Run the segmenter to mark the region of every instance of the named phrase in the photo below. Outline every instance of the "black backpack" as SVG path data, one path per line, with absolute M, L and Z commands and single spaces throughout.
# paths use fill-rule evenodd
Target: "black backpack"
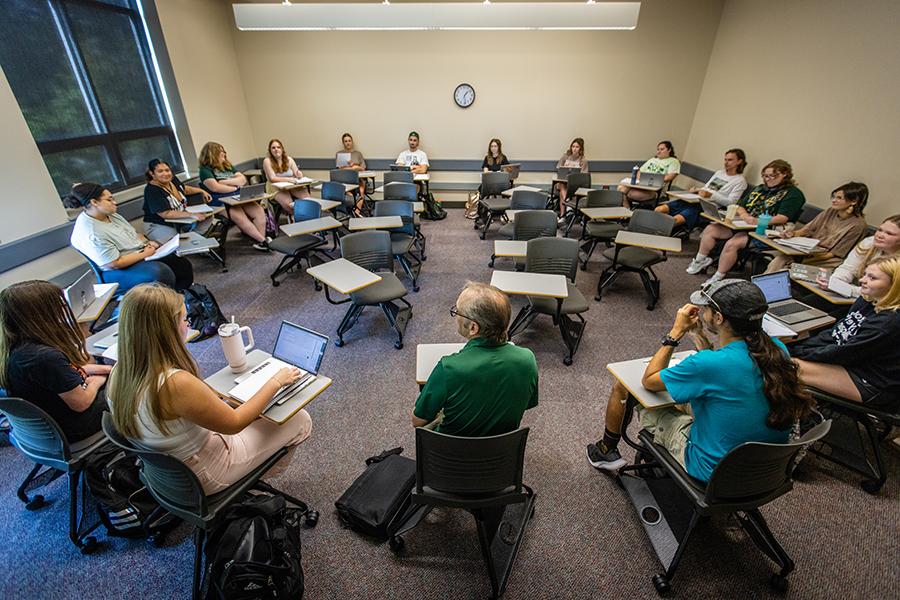
M 97 511 L 109 535 L 118 537 L 139 538 L 152 538 L 157 545 L 166 533 L 177 525 L 181 520 L 161 509 L 139 478 L 138 458 L 119 448 L 110 444 L 90 454 L 83 471 L 84 480 L 96 504 Z
M 424 211 L 421 215 L 421 218 L 429 220 L 443 220 L 447 215 L 440 202 L 436 201 L 432 193 L 429 193 L 424 200 Z
M 288 507 L 284 497 L 260 493 L 232 506 L 222 521 L 212 533 L 206 546 L 207 584 L 205 599 L 211 600 L 288 599 L 293 600 L 302 598 L 304 590 L 304 577 L 302 569 L 300 531 L 305 511 Z
M 203 340 L 216 334 L 219 326 L 223 324 L 226 320 L 215 298 L 209 290 L 201 284 L 194 283 L 183 292 L 186 307 L 187 319 L 191 328 L 200 332 L 199 336 L 192 341 Z
M 395 448 L 365 460 L 367 466 L 365 470 L 350 486 L 335 503 L 339 517 L 346 526 L 365 534 L 382 539 L 388 539 L 391 522 L 411 504 L 411 492 L 416 480 L 416 461 L 399 455 L 403 449 Z

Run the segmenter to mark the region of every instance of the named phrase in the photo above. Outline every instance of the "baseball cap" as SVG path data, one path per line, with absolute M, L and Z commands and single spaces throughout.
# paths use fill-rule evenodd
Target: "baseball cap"
M 754 284 L 745 280 L 734 278 L 720 280 L 692 293 L 689 301 L 696 306 L 711 306 L 719 311 L 727 318 L 738 319 L 748 321 L 761 321 L 768 309 L 768 304 L 762 291 Z
M 416 137 L 418 140 L 420 136 L 419 136 L 418 132 L 414 131 L 411 131 L 408 136 L 409 137 Z

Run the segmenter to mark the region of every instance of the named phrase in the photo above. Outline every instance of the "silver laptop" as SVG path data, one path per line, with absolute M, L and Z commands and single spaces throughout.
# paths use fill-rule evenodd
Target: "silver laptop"
M 94 289 L 95 277 L 92 271 L 87 271 L 81 276 L 75 282 L 64 290 L 64 295 L 76 318 L 80 317 L 84 314 L 88 307 L 92 305 L 96 298 Z
M 719 219 L 720 218 L 724 218 L 725 212 L 724 210 L 720 210 L 719 206 L 716 203 L 706 199 L 701 198 L 699 201 L 702 211 L 702 212 L 708 216 Z
M 265 182 L 260 184 L 248 185 L 240 188 L 240 201 L 247 201 L 262 197 L 266 195 L 266 186 Z
M 229 396 L 242 403 L 253 397 L 271 377 L 281 369 L 287 367 L 298 367 L 301 371 L 301 377 L 294 383 L 281 389 L 273 398 L 263 411 L 283 403 L 314 381 L 319 371 L 329 338 L 326 336 L 284 320 L 281 325 L 271 357 L 247 373 L 235 378 L 236 385 L 229 391 Z
M 506 165 L 501 166 L 501 170 L 510 174 L 510 178 L 514 180 L 520 175 L 521 164 L 515 163 L 511 163 Z
M 791 299 L 791 286 L 788 269 L 754 276 L 750 279 L 763 293 L 769 305 L 768 314 L 778 320 L 788 325 L 811 320 L 826 316 L 827 314 L 804 303 Z
M 664 174 L 658 173 L 653 173 L 641 171 L 640 174 L 638 185 L 642 186 L 658 188 L 663 187 L 665 183 L 664 178 Z
M 580 167 L 557 167 L 557 178 L 563 180 L 567 179 L 570 174 L 578 173 L 582 172 Z

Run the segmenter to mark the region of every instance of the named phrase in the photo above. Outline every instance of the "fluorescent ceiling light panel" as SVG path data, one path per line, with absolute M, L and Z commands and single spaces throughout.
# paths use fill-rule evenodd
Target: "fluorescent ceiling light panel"
M 393 4 L 325 3 L 303 4 L 233 4 L 236 26 L 243 31 L 313 31 L 348 30 L 631 30 L 636 28 L 641 2 L 599 2 L 591 4 L 582 1 L 557 3 L 541 2 L 501 2 L 488 4 L 479 1 L 468 3 L 415 3 Z

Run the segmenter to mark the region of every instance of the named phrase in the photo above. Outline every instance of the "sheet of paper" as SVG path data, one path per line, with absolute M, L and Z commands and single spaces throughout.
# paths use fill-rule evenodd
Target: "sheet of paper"
M 688 199 L 701 199 L 700 195 L 696 193 L 686 192 L 675 192 L 671 195 L 675 195 L 677 198 Z
M 305 184 L 310 183 L 314 180 L 313 179 L 308 177 L 300 177 L 302 178 L 295 179 L 295 183 L 298 184 Z
M 213 207 L 206 204 L 198 205 L 190 206 L 186 207 L 186 211 L 192 213 L 198 214 L 213 213 L 214 211 Z
M 118 343 L 113 343 L 102 353 L 101 357 L 114 361 L 118 361 Z
M 165 257 L 175 252 L 179 246 L 179 236 L 175 235 L 156 250 L 156 252 L 151 256 L 146 258 L 145 260 L 157 260 Z
M 284 189 L 292 187 L 297 184 L 289 182 L 288 182 L 275 182 L 271 184 L 278 189 Z
M 765 332 L 772 337 L 793 337 L 797 335 L 797 332 L 796 332 L 767 314 L 763 318 L 763 322 L 762 327 Z

